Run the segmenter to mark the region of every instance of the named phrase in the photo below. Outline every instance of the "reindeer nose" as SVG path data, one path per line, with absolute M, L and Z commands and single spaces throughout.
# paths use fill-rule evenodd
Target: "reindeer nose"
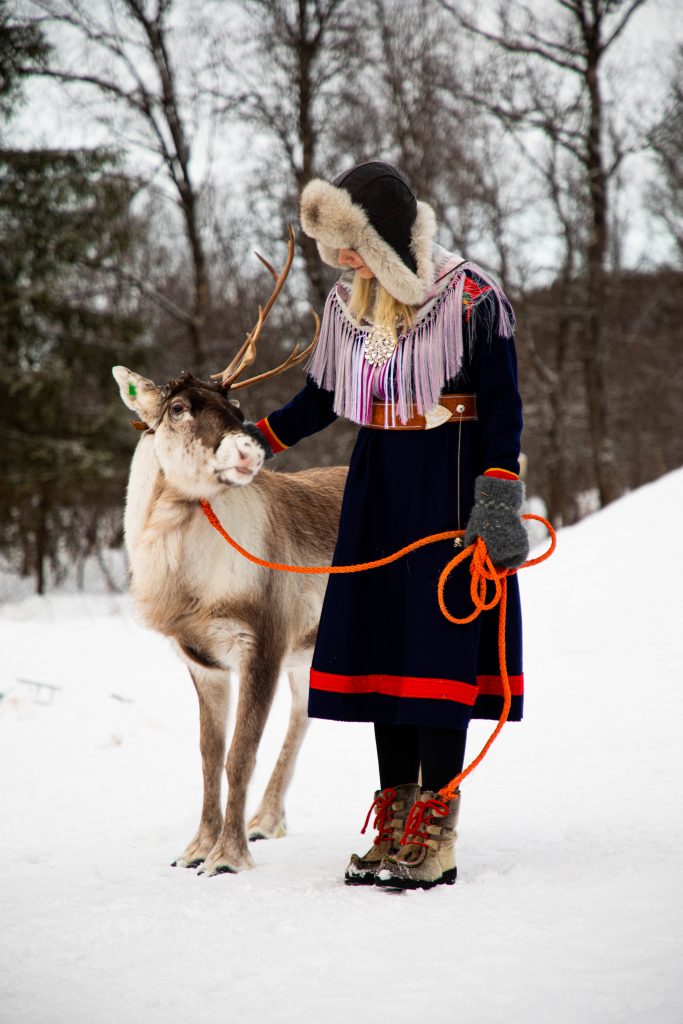
M 238 461 L 237 468 L 242 472 L 246 471 L 255 472 L 259 469 L 262 462 L 262 457 L 260 453 L 260 449 L 254 444 L 247 441 L 246 444 L 238 443 L 235 445 Z
M 246 451 L 239 445 L 237 445 L 237 452 L 239 457 L 242 462 L 247 462 L 251 460 L 254 454 L 253 452 Z

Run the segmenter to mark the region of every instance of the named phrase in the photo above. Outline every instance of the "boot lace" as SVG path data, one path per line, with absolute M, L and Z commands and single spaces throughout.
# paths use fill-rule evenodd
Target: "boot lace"
M 416 801 L 410 811 L 406 823 L 403 835 L 400 842 L 401 846 L 410 845 L 415 845 L 427 848 L 427 842 L 430 838 L 427 828 L 436 821 L 438 817 L 447 817 L 450 808 L 446 802 L 435 799 L 430 799 L 425 801 Z M 426 831 L 420 831 L 423 826 Z
M 382 842 L 392 839 L 391 821 L 392 817 L 392 805 L 397 795 L 395 789 L 389 787 L 379 793 L 371 805 L 366 817 L 365 823 L 360 833 L 365 835 L 371 815 L 375 810 L 375 818 L 372 827 L 377 830 L 379 834 L 374 840 L 374 845 L 378 845 Z

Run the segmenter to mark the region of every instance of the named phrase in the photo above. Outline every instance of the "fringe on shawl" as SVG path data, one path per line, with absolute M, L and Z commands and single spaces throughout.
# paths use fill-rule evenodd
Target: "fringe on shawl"
M 430 310 L 410 331 L 401 336 L 391 358 L 382 366 L 371 365 L 364 359 L 364 343 L 371 326 L 360 327 L 352 323 L 344 311 L 335 288 L 330 292 L 325 307 L 318 344 L 308 366 L 308 373 L 320 387 L 334 392 L 334 412 L 361 425 L 370 422 L 373 400 L 383 399 L 385 404 L 385 423 L 407 422 L 415 406 L 418 414 L 424 415 L 435 406 L 446 383 L 457 376 L 462 365 L 465 338 L 471 345 L 476 321 L 486 317 L 489 334 L 510 338 L 514 330 L 514 315 L 501 289 L 478 265 L 468 262 L 460 265 Z M 474 298 L 465 292 L 467 273 L 477 275 L 486 285 Z M 495 299 L 495 307 L 483 299 L 490 294 Z

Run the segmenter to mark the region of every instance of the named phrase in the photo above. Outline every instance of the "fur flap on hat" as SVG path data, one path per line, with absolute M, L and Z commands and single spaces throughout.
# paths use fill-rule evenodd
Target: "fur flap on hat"
M 353 249 L 360 256 L 382 286 L 398 301 L 411 305 L 421 305 L 433 283 L 434 273 L 432 246 L 436 233 L 436 220 L 433 210 L 428 204 L 418 201 L 416 217 L 411 230 L 411 249 L 417 264 L 417 273 L 413 272 L 403 261 L 398 254 L 379 234 L 371 224 L 365 210 L 353 200 L 347 191 L 321 179 L 313 179 L 304 187 L 301 197 L 301 223 L 305 233 L 316 240 L 321 258 L 330 265 L 339 269 L 338 253 L 341 248 Z

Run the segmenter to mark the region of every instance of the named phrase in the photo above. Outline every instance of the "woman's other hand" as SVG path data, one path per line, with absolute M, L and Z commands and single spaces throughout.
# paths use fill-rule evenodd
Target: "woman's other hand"
M 525 492 L 523 481 L 515 479 L 501 479 L 486 475 L 475 478 L 475 502 L 468 521 L 465 534 L 465 545 L 469 547 L 479 536 L 484 540 L 489 556 L 496 567 L 505 568 L 517 568 L 526 561 L 529 551 L 528 535 L 520 517 L 520 512 Z

